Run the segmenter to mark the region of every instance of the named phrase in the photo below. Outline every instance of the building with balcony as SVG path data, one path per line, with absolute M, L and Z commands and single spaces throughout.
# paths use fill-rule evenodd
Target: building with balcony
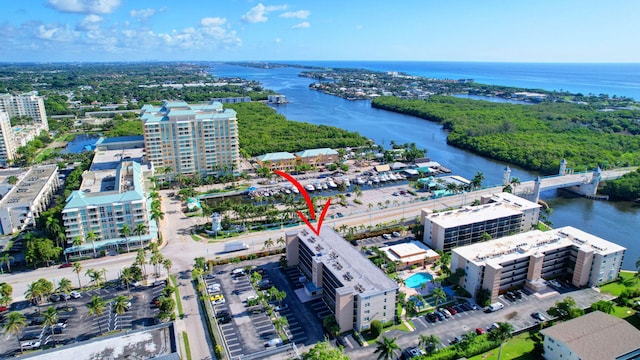
M 353 330 L 362 331 L 369 328 L 372 321 L 377 320 L 384 322 L 394 321 L 398 284 L 389 277 L 339 235 L 329 225 L 321 228 L 321 236 L 317 236 L 307 230 L 287 232 L 286 237 L 286 257 L 288 266 L 297 266 L 306 279 L 304 286 L 308 296 L 320 296 L 334 314 L 341 332 Z
M 156 221 L 150 218 L 151 201 L 146 193 L 145 178 L 145 166 L 133 160 L 111 160 L 106 159 L 121 151 L 111 151 L 95 158 L 91 170 L 84 173 L 80 189 L 71 193 L 62 212 L 63 220 L 67 242 L 70 246 L 64 252 L 70 258 L 93 256 L 93 252 L 121 252 L 144 247 L 157 238 L 158 231 Z M 125 224 L 131 231 L 127 237 L 121 233 Z
M 459 246 L 464 246 L 529 230 L 537 224 L 539 219 L 540 205 L 509 193 L 498 193 L 491 196 L 482 198 L 480 206 L 466 206 L 459 209 L 440 212 L 435 212 L 429 209 L 422 209 L 421 214 L 421 223 L 424 227 L 424 233 L 423 242 L 433 249 L 448 251 Z
M 0 94 L 0 112 L 6 112 L 10 118 L 20 116 L 30 117 L 33 121 L 32 125 L 38 128 L 37 134 L 38 133 L 43 130 L 48 130 L 48 123 L 43 98 L 37 95 L 36 91 L 20 95 Z
M 604 359 L 627 360 L 640 358 L 640 331 L 628 322 L 622 319 L 604 313 L 600 311 L 593 312 L 552 326 L 539 331 L 543 334 L 544 359 L 553 360 L 599 360 Z
M 17 148 L 15 138 L 15 134 L 10 124 L 10 119 L 7 113 L 0 111 L 0 167 L 7 167 L 10 162 L 16 158 L 17 154 Z
M 309 149 L 305 150 L 295 153 L 296 156 L 301 164 L 305 164 L 309 165 L 313 167 L 319 167 L 327 165 L 333 163 L 337 163 L 340 159 L 339 155 L 337 151 L 330 148 L 318 148 L 316 149 Z
M 165 101 L 161 107 L 146 105 L 142 107 L 141 118 L 143 122 L 146 157 L 156 170 L 163 169 L 157 173 L 191 175 L 198 174 L 202 176 L 215 175 L 237 171 L 239 163 L 239 156 L 238 133 L 236 113 L 233 109 L 223 109 L 222 103 L 213 101 L 206 104 L 188 104 L 182 101 Z
M 258 166 L 262 168 L 267 167 L 273 171 L 274 170 L 291 171 L 295 169 L 297 162 L 297 157 L 289 152 L 277 152 L 275 153 L 269 153 L 261 155 L 256 157 L 256 162 Z
M 50 202 L 54 197 L 55 193 L 59 186 L 58 173 L 58 169 L 56 165 L 45 165 L 31 168 L 21 179 L 16 185 L 12 187 L 4 197 L 0 201 L 0 222 L 2 234 L 10 234 L 21 231 L 27 227 L 35 225 L 35 219 L 46 209 Z
M 536 230 L 452 249 L 451 262 L 452 273 L 458 268 L 464 269 L 466 274 L 460 283 L 469 293 L 474 294 L 481 288 L 490 291 L 492 301 L 496 301 L 500 294 L 510 289 L 525 286 L 535 291 L 544 286 L 544 280 L 562 278 L 576 287 L 594 286 L 617 279 L 621 268 L 626 248 L 575 228 L 568 226 L 543 232 Z

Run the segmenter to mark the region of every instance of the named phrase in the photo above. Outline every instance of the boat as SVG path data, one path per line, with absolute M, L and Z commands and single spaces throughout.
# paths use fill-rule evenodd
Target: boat
M 332 188 L 337 188 L 337 185 L 331 178 L 328 183 L 329 187 Z
M 291 189 L 294 194 L 299 194 L 299 191 L 297 187 L 294 187 Z
M 389 174 L 388 176 L 391 181 L 395 181 L 399 179 L 393 174 Z
M 283 189 L 285 193 L 286 194 L 291 194 L 291 190 L 289 188 L 285 188 Z
M 314 185 L 312 184 L 307 184 L 305 187 L 306 190 L 310 191 L 314 191 L 315 189 Z
M 371 179 L 372 182 L 377 184 L 380 183 L 381 179 L 377 176 L 373 176 Z
M 357 184 L 360 185 L 364 185 L 366 183 L 365 180 L 359 177 L 357 177 L 356 180 Z
M 327 190 L 328 188 L 328 187 L 327 183 L 323 183 L 325 182 L 321 183 L 320 185 L 322 189 L 323 190 Z

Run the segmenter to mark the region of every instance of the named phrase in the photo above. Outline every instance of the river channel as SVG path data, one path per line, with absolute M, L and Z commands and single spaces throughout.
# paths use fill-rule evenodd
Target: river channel
M 446 144 L 447 134 L 439 124 L 409 116 L 372 108 L 369 101 L 351 101 L 307 89 L 311 79 L 296 76 L 302 69 L 292 68 L 264 69 L 219 64 L 215 64 L 212 74 L 217 77 L 239 77 L 261 82 L 265 88 L 271 89 L 286 96 L 289 103 L 274 107 L 277 112 L 292 120 L 317 124 L 329 125 L 357 132 L 388 148 L 392 140 L 399 144 L 415 142 L 418 147 L 427 149 L 427 156 L 452 170 L 454 174 L 470 179 L 479 171 L 485 175 L 484 187 L 501 184 L 505 168 L 507 164 L 482 157 Z M 553 210 L 550 219 L 554 227 L 573 226 L 628 248 L 622 267 L 628 270 L 635 270 L 635 263 L 640 257 L 640 206 L 628 202 L 596 201 L 574 196 L 563 191 L 555 191 L 542 192 L 541 198 L 550 204 Z M 517 177 L 522 181 L 533 180 L 538 174 L 511 165 L 511 177 Z

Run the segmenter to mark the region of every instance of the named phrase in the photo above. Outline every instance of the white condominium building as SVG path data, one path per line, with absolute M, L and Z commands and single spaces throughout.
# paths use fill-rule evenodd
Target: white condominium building
M 7 167 L 9 162 L 15 159 L 17 147 L 16 148 L 15 136 L 14 132 L 10 124 L 10 119 L 7 113 L 0 111 L 0 167 Z
M 74 258 L 93 255 L 93 251 L 121 252 L 144 247 L 157 237 L 157 224 L 149 215 L 151 203 L 145 192 L 145 181 L 141 165 L 135 161 L 121 161 L 116 169 L 93 171 L 88 171 L 83 174 L 83 181 L 79 190 L 71 193 L 62 212 L 63 220 L 67 242 L 71 246 L 65 249 L 65 255 Z M 129 234 L 121 233 L 125 224 L 130 230 Z
M 306 277 L 305 290 L 309 296 L 321 294 L 323 300 L 334 314 L 341 332 L 352 330 L 361 331 L 369 328 L 373 320 L 384 322 L 394 321 L 398 284 L 389 277 L 339 235 L 329 225 L 321 228 L 321 236 L 317 236 L 305 230 L 286 233 L 286 257 L 288 266 L 297 266 Z
M 39 128 L 39 130 L 48 130 L 48 123 L 43 98 L 37 95 L 36 91 L 20 95 L 0 94 L 0 112 L 6 112 L 10 118 L 17 116 L 27 116 L 33 119 L 33 125 Z
M 542 279 L 551 279 L 560 277 L 577 287 L 593 286 L 617 279 L 621 268 L 626 248 L 575 228 L 569 226 L 543 232 L 536 230 L 467 246 L 452 249 L 451 266 L 452 273 L 458 268 L 464 269 L 466 274 L 459 284 L 473 295 L 481 288 L 489 290 L 492 301 L 496 301 L 500 293 L 524 285 L 537 291 L 542 284 Z
M 21 231 L 27 227 L 35 225 L 35 219 L 39 216 L 42 211 L 46 210 L 49 203 L 53 198 L 59 186 L 58 173 L 58 169 L 56 165 L 45 165 L 31 168 L 17 184 L 11 188 L 7 194 L 0 201 L 0 222 L 2 234 L 10 234 Z
M 143 106 L 141 117 L 143 121 L 145 146 L 148 160 L 152 163 L 158 174 L 167 171 L 171 174 L 193 175 L 197 173 L 205 176 L 237 171 L 239 160 L 238 134 L 236 112 L 231 109 L 223 109 L 223 105 L 219 102 L 212 102 L 205 104 L 188 104 L 182 101 L 165 101 L 161 107 L 154 107 L 150 105 Z
M 422 209 L 421 214 L 421 223 L 424 227 L 424 233 L 423 242 L 433 249 L 448 251 L 454 248 L 501 237 L 529 230 L 538 223 L 541 206 L 535 203 L 509 193 L 497 193 L 488 197 L 483 197 L 480 206 L 467 206 L 459 209 L 440 212 L 435 212 L 429 209 Z

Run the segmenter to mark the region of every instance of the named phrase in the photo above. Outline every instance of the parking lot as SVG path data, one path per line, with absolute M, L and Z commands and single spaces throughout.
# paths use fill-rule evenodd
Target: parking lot
M 270 257 L 237 264 L 231 264 L 215 267 L 210 275 L 205 277 L 210 297 L 221 293 L 224 297 L 224 302 L 214 305 L 218 326 L 231 358 L 238 358 L 250 354 L 255 357 L 258 352 L 275 353 L 281 346 L 283 352 L 287 349 L 276 341 L 278 337 L 275 327 L 265 308 L 259 305 L 249 306 L 247 299 L 258 296 L 258 290 L 254 289 L 247 274 L 234 275 L 234 270 L 252 266 L 261 273 L 262 279 L 279 290 L 286 292 L 286 297 L 282 302 L 270 301 L 269 305 L 273 310 L 275 316 L 286 318 L 288 325 L 283 328 L 290 342 L 298 346 L 313 345 L 317 342 L 323 340 L 322 325 L 322 319 L 319 314 L 330 314 L 326 307 L 319 313 L 315 311 L 325 304 L 315 302 L 311 304 L 302 304 L 294 292 L 296 288 L 303 287 L 299 282 L 291 282 L 287 270 L 282 269 L 277 261 L 279 257 Z
M 0 357 L 9 356 L 20 352 L 20 344 L 24 344 L 24 350 L 33 350 L 51 347 L 55 344 L 71 344 L 90 339 L 101 334 L 116 330 L 131 330 L 153 325 L 158 310 L 152 307 L 151 300 L 160 294 L 164 286 L 130 288 L 130 295 L 121 287 L 113 285 L 98 289 L 80 292 L 81 297 L 76 299 L 72 298 L 67 299 L 68 307 L 64 300 L 54 302 L 47 300 L 38 306 L 32 305 L 25 301 L 17 302 L 12 304 L 10 311 L 19 311 L 24 314 L 27 320 L 27 325 L 19 336 L 20 342 L 12 335 L 4 334 L 5 339 L 0 344 Z M 129 296 L 131 304 L 128 310 L 121 317 L 111 309 L 111 300 L 119 295 Z M 103 313 L 97 318 L 89 313 L 87 305 L 95 294 L 101 297 L 108 303 Z M 54 326 L 55 330 L 42 324 L 42 314 L 50 305 L 58 310 L 58 321 L 60 325 Z

